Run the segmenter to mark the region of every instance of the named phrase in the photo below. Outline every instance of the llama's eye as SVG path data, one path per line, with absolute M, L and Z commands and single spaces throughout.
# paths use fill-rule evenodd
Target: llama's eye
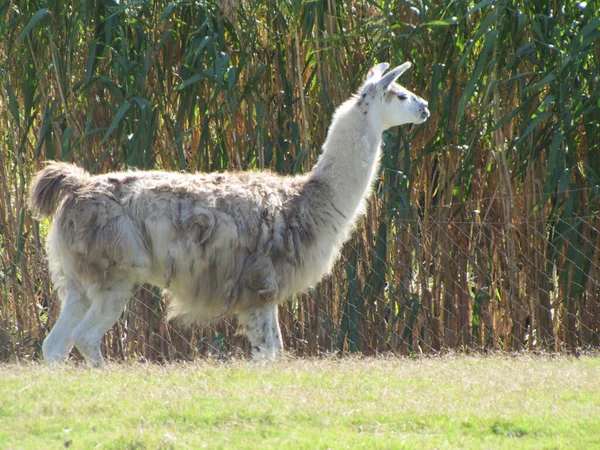
M 408 100 L 406 99 L 408 98 L 406 94 L 398 94 L 398 98 L 402 101 Z

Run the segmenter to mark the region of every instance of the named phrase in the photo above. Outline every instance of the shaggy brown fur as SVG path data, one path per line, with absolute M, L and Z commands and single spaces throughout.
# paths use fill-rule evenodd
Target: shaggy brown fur
M 305 177 L 287 178 L 265 173 L 185 174 L 158 172 L 130 172 L 91 176 L 76 166 L 54 162 L 39 172 L 33 183 L 30 203 L 37 218 L 46 217 L 58 208 L 55 220 L 61 235 L 62 253 L 68 252 L 79 279 L 91 281 L 106 280 L 125 274 L 139 282 L 149 277 L 155 284 L 167 287 L 171 295 L 171 316 L 180 316 L 186 322 L 204 321 L 281 301 L 277 280 L 293 277 L 294 269 L 304 264 L 303 250 L 314 245 L 320 227 L 326 226 L 330 215 L 336 215 L 330 188 L 319 179 L 309 180 Z

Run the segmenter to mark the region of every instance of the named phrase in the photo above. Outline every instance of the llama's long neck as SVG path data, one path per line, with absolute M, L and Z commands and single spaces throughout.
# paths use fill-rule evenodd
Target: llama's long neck
M 336 112 L 323 147 L 323 152 L 311 175 L 327 182 L 334 191 L 335 207 L 344 217 L 348 224 L 353 223 L 362 210 L 366 198 L 369 194 L 376 174 L 379 162 L 382 130 L 377 125 L 364 105 L 360 105 L 357 98 L 353 98 L 341 105 Z

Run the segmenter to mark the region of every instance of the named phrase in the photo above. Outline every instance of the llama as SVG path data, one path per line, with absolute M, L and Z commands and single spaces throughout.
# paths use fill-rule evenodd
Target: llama
M 410 66 L 407 62 L 385 74 L 388 63 L 379 64 L 371 69 L 361 90 L 336 110 L 317 164 L 310 173 L 297 176 L 281 176 L 266 172 L 238 172 L 185 174 L 154 171 L 129 171 L 94 176 L 71 164 L 50 161 L 36 176 L 32 184 L 29 204 L 35 218 L 54 217 L 47 240 L 49 266 L 53 284 L 62 303 L 61 315 L 42 345 L 46 363 L 64 362 L 74 344 L 92 366 L 104 365 L 100 344 L 102 337 L 118 320 L 131 296 L 143 282 L 163 287 L 169 299 L 169 318 L 178 318 L 186 323 L 206 323 L 228 315 L 237 315 L 240 328 L 250 341 L 253 359 L 274 359 L 283 355 L 283 344 L 278 321 L 278 304 L 314 286 L 331 270 L 343 243 L 347 240 L 370 194 L 379 163 L 382 131 L 394 126 L 424 122 L 429 116 L 428 103 L 394 82 Z

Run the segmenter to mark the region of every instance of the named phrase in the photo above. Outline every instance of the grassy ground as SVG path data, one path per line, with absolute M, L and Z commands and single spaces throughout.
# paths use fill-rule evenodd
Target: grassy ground
M 451 357 L 410 360 L 406 359 L 354 359 L 290 360 L 266 366 L 235 362 L 222 364 L 209 362 L 169 365 L 113 364 L 106 370 L 90 370 L 81 366 L 53 368 L 27 363 L 0 366 L 0 448 L 130 448 L 446 448 L 600 448 L 600 358 L 574 358 L 504 357 Z

